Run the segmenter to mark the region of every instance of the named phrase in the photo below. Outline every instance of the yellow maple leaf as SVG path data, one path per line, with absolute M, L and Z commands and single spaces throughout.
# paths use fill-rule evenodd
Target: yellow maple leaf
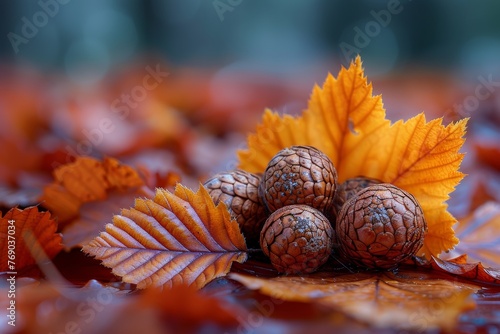
M 347 69 L 342 68 L 337 79 L 329 74 L 322 88 L 315 85 L 307 108 L 300 117 L 282 116 L 269 110 L 265 111 L 262 124 L 258 125 L 256 133 L 248 136 L 248 149 L 239 151 L 240 168 L 253 172 L 263 172 L 271 158 L 281 149 L 294 145 L 311 145 L 321 150 L 331 159 L 337 170 L 339 182 L 360 175 L 379 179 L 397 186 L 413 194 L 422 206 L 429 227 L 420 255 L 435 256 L 454 247 L 458 242 L 452 227 L 457 221 L 447 210 L 446 199 L 465 175 L 458 170 L 464 155 L 458 151 L 463 144 L 467 119 L 446 126 L 442 125 L 442 118 L 427 122 L 423 113 L 405 122 L 399 121 L 393 124 L 386 119 L 381 96 L 372 96 L 372 86 L 364 75 L 360 56 Z

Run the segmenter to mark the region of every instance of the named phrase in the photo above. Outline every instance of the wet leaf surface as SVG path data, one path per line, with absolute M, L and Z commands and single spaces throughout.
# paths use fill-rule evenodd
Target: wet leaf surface
M 315 86 L 308 107 L 305 80 L 276 79 L 258 74 L 218 75 L 216 71 L 159 66 L 170 75 L 126 116 L 109 111 L 115 100 L 143 80 L 145 64 L 132 65 L 85 92 L 61 77 L 3 71 L 0 84 L 0 113 L 0 205 L 4 218 L 14 214 L 36 222 L 28 229 L 36 239 L 17 236 L 16 297 L 19 326 L 13 328 L 0 321 L 0 332 L 33 333 L 47 332 L 146 333 L 305 333 L 394 333 L 409 332 L 496 333 L 500 327 L 498 237 L 500 229 L 497 223 L 500 182 L 498 160 L 500 122 L 494 96 L 481 104 L 468 122 L 467 143 L 463 146 L 466 122 L 459 114 L 445 113 L 445 122 L 438 118 L 455 103 L 462 103 L 469 93 L 457 91 L 458 84 L 453 76 L 435 71 L 420 75 L 405 71 L 395 78 L 376 77 L 374 90 L 383 93 L 388 117 L 380 96 L 374 96 L 359 59 L 336 77 L 329 75 L 322 87 Z M 314 145 L 326 152 L 338 167 L 340 180 L 361 174 L 392 182 L 415 195 L 422 204 L 431 228 L 423 252 L 435 255 L 427 260 L 420 258 L 396 272 L 367 272 L 333 256 L 316 274 L 301 277 L 279 276 L 259 249 L 247 250 L 239 230 L 222 207 L 214 207 L 202 191 L 192 192 L 203 179 L 240 165 L 251 171 L 261 171 L 277 149 L 297 143 Z M 8 305 L 9 274 L 0 273 L 0 308 Z M 114 130 L 101 136 L 96 131 L 103 118 L 111 120 Z M 250 288 L 227 276 L 228 271 L 249 282 Z M 265 106 L 279 112 L 266 111 L 255 131 L 255 124 Z M 0 234 L 1 257 L 6 254 L 4 234 Z M 79 157 L 83 147 L 91 157 Z M 80 250 L 82 246 L 93 254 L 95 258 Z M 45 213 L 34 204 L 50 209 Z M 239 161 L 233 153 L 240 148 Z M 2 219 L 1 233 L 7 230 Z M 448 253 L 438 253 L 455 245 Z M 37 253 L 38 244 L 46 251 Z M 255 132 L 244 141 L 248 131 Z
M 231 273 L 230 277 L 242 283 L 252 289 L 256 289 L 263 293 L 276 298 L 292 301 L 316 303 L 341 311 L 358 320 L 375 327 L 384 327 L 411 330 L 428 330 L 438 328 L 451 329 L 455 324 L 459 314 L 474 305 L 467 299 L 471 294 L 477 291 L 479 287 L 463 283 L 459 284 L 443 279 L 437 279 L 427 274 L 415 271 L 401 270 L 397 273 L 386 272 L 380 273 L 361 273 L 338 275 L 331 273 L 320 272 L 306 276 L 285 276 L 267 279 Z

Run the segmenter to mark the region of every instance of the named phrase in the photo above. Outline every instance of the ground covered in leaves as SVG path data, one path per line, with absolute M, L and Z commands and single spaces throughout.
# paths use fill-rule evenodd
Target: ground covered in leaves
M 29 78 L 9 70 L 1 82 L 0 99 L 6 112 L 1 114 L 0 155 L 0 270 L 2 274 L 0 304 L 6 315 L 0 323 L 1 333 L 78 332 L 86 333 L 185 332 L 328 332 L 340 330 L 361 332 L 442 331 L 465 333 L 498 329 L 500 304 L 500 128 L 499 107 L 478 111 L 468 119 L 452 113 L 409 115 L 388 110 L 388 114 L 399 116 L 389 121 L 380 95 L 374 95 L 372 85 L 365 76 L 359 57 L 335 76 L 329 74 L 323 84 L 314 87 L 305 111 L 295 116 L 264 109 L 281 104 L 295 96 L 282 84 L 241 87 L 248 96 L 237 103 L 216 99 L 210 92 L 209 73 L 171 69 L 168 78 L 133 108 L 109 111 L 114 97 L 142 82 L 143 66 L 119 74 L 94 92 L 82 92 L 59 81 L 62 93 L 55 94 L 46 88 L 48 78 L 29 73 Z M 224 205 L 215 205 L 201 183 L 217 172 L 239 168 L 260 174 L 276 151 L 292 145 L 312 145 L 324 151 L 338 169 L 339 183 L 358 174 L 392 183 L 414 195 L 421 203 L 429 228 L 419 255 L 393 271 L 371 271 L 357 267 L 333 255 L 318 272 L 306 275 L 279 275 L 259 249 L 249 249 L 238 225 Z M 436 111 L 444 102 L 427 93 L 425 81 L 415 88 Z M 402 78 L 391 78 L 381 82 L 383 96 L 397 90 Z M 393 98 L 392 107 L 405 102 Z

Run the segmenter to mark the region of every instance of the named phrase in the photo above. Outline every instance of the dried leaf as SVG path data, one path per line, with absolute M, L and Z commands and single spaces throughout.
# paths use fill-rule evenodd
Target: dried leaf
M 35 264 L 37 259 L 41 258 L 41 252 L 44 252 L 49 258 L 53 258 L 62 248 L 62 238 L 60 234 L 56 233 L 57 227 L 57 223 L 52 219 L 49 212 L 39 212 L 37 207 L 30 207 L 23 210 L 17 208 L 13 208 L 2 217 L 0 212 L 0 271 L 16 272 L 30 265 Z M 37 240 L 42 249 L 35 246 L 24 239 L 33 235 Z
M 117 160 L 110 158 L 106 158 L 102 161 L 87 157 L 79 157 L 75 162 L 62 166 L 54 171 L 54 182 L 45 188 L 42 196 L 43 206 L 49 209 L 54 215 L 58 217 L 60 224 L 67 222 L 77 217 L 81 205 L 88 202 L 106 199 L 108 191 L 123 191 L 141 186 L 145 184 L 134 169 L 128 166 L 120 164 Z
M 473 166 L 467 177 L 457 186 L 456 190 L 448 202 L 450 212 L 461 222 L 472 214 L 485 203 L 491 201 L 500 203 L 500 174 L 490 169 L 479 166 Z M 457 233 L 456 231 L 457 237 L 461 237 Z
M 109 193 L 107 199 L 82 204 L 79 211 L 80 213 L 79 217 L 74 220 L 69 224 L 65 225 L 62 231 L 63 235 L 63 242 L 66 249 L 70 249 L 74 247 L 81 247 L 91 241 L 102 230 L 106 223 L 110 221 L 115 213 L 120 212 L 121 208 L 133 206 L 136 197 L 146 196 L 145 192 L 141 191 L 142 187 L 137 190 L 122 193 L 114 192 Z
M 391 183 L 413 194 L 421 204 L 428 224 L 428 231 L 421 252 L 428 257 L 439 254 L 454 247 L 458 241 L 452 228 L 456 220 L 447 210 L 446 201 L 463 176 L 458 170 L 464 155 L 458 152 L 464 141 L 466 119 L 443 127 L 441 118 L 427 123 L 423 113 L 405 122 L 399 121 L 393 124 L 386 119 L 380 96 L 372 96 L 372 87 L 364 76 L 359 56 L 349 69 L 342 69 L 337 79 L 329 74 L 322 88 L 315 86 L 307 109 L 302 116 L 295 118 L 288 115 L 280 116 L 267 110 L 264 115 L 262 124 L 257 127 L 256 133 L 248 137 L 248 150 L 238 152 L 241 168 L 253 172 L 263 172 L 268 162 L 280 149 L 293 145 L 308 145 L 315 146 L 329 156 L 337 169 L 340 183 L 348 178 L 363 175 Z
M 122 210 L 121 215 L 114 215 L 113 224 L 106 224 L 106 230 L 83 248 L 85 252 L 103 261 L 104 265 L 113 269 L 113 273 L 122 277 L 124 282 L 137 284 L 138 288 L 144 288 L 149 286 L 170 287 L 184 284 L 200 288 L 210 281 L 227 273 L 233 261 L 242 262 L 246 260 L 246 245 L 237 222 L 231 219 L 229 212 L 222 202 L 216 207 L 206 190 L 202 185 L 196 193 L 179 184 L 173 193 L 159 188 L 153 200 L 147 199 L 137 199 L 134 208 Z
M 482 283 L 495 284 L 500 284 L 500 269 L 485 268 L 482 263 L 469 263 L 467 255 L 463 255 L 449 260 L 443 260 L 438 258 L 432 257 L 430 261 L 421 264 L 430 266 L 435 270 L 452 274 L 471 280 Z
M 472 303 L 467 297 L 480 288 L 469 284 L 459 283 L 433 277 L 427 273 L 402 270 L 396 274 L 391 272 L 343 274 L 338 274 L 330 272 L 320 272 L 307 276 L 285 276 L 267 279 L 231 273 L 230 278 L 235 279 L 249 288 L 258 290 L 263 294 L 289 301 L 296 301 L 320 304 L 341 311 L 354 318 L 374 327 L 391 328 L 422 331 L 436 329 L 449 329 L 453 328 L 460 313 L 464 310 L 471 307 Z
M 500 171 L 500 148 L 499 144 L 500 136 L 497 129 L 492 131 L 486 128 L 481 130 L 486 132 L 476 136 L 473 145 L 477 159 L 481 162 L 499 171 Z
M 215 333 L 234 332 L 238 324 L 237 316 L 242 318 L 248 314 L 239 307 L 229 307 L 223 302 L 213 297 L 207 297 L 193 289 L 183 287 L 162 292 L 155 289 L 147 290 L 140 294 L 130 295 L 127 291 L 104 285 L 93 279 L 81 288 L 54 285 L 48 282 L 26 284 L 19 277 L 16 282 L 16 327 L 11 327 L 5 320 L 0 323 L 0 333 L 24 333 L 28 334 L 51 333 L 142 333 Z M 0 308 L 9 307 L 8 290 L 0 287 Z
M 488 202 L 479 207 L 473 214 L 459 222 L 455 229 L 457 235 L 460 239 L 460 243 L 456 247 L 446 258 L 448 259 L 459 255 L 466 254 L 470 262 L 481 262 L 483 265 L 495 268 L 500 268 L 500 203 Z
M 123 296 L 123 292 L 111 287 L 106 287 L 96 281 L 92 280 L 85 286 L 81 288 L 59 286 L 46 282 L 16 288 L 16 327 L 8 326 L 17 333 L 124 333 L 126 332 L 114 330 L 134 315 L 130 313 L 124 317 L 123 310 L 128 302 Z M 2 309 L 8 301 L 7 294 L 3 289 L 0 296 L 0 305 Z M 148 323 L 143 323 L 141 327 L 146 327 Z M 140 326 L 135 326 L 136 332 Z
M 171 323 L 175 323 L 186 331 L 193 333 L 207 325 L 208 319 L 213 326 L 213 324 L 236 327 L 238 324 L 237 315 L 246 316 L 244 309 L 232 305 L 231 309 L 216 298 L 203 295 L 194 288 L 180 285 L 174 289 L 164 290 L 160 290 L 156 288 L 148 289 L 140 296 L 134 307 L 142 309 L 153 309 L 158 312 Z
M 146 186 L 152 189 L 158 188 L 173 189 L 177 183 L 181 183 L 181 177 L 178 173 L 170 171 L 168 172 L 162 173 L 158 171 L 151 171 L 148 167 L 144 166 L 138 166 L 137 169 L 142 178 L 145 182 Z

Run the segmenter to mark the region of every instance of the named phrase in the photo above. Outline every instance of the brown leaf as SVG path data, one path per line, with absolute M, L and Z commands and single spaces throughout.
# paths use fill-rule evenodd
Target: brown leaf
M 236 274 L 230 274 L 230 278 L 235 279 L 249 288 L 258 290 L 263 294 L 289 301 L 299 301 L 324 305 L 337 311 L 339 310 L 358 320 L 375 327 L 415 330 L 450 329 L 454 326 L 458 316 L 463 310 L 471 306 L 468 296 L 480 288 L 469 284 L 453 282 L 433 277 L 427 273 L 405 270 L 400 270 L 397 274 L 390 272 L 370 272 L 350 274 L 338 274 L 330 272 L 320 272 L 307 276 L 285 276 L 267 279 Z
M 181 177 L 178 173 L 170 171 L 165 173 L 162 173 L 158 171 L 152 171 L 145 166 L 138 166 L 137 169 L 141 176 L 145 180 L 145 184 L 152 189 L 158 188 L 173 189 L 177 183 L 181 183 Z
M 500 284 L 500 269 L 485 268 L 482 263 L 468 263 L 466 255 L 458 258 L 447 261 L 436 258 L 432 258 L 434 269 L 437 266 L 442 269 L 446 272 L 456 274 L 462 277 L 474 280 L 480 282 Z
M 232 332 L 238 325 L 237 316 L 246 315 L 246 311 L 234 306 L 230 308 L 223 302 L 213 297 L 207 297 L 191 288 L 181 287 L 163 292 L 156 289 L 146 290 L 143 294 L 129 295 L 127 291 L 104 285 L 93 279 L 81 288 L 70 286 L 61 287 L 48 282 L 23 282 L 20 277 L 17 281 L 16 308 L 16 327 L 9 326 L 5 320 L 0 325 L 0 332 L 5 333 L 24 333 L 28 334 L 49 333 L 145 333 L 179 333 Z M 0 307 L 7 308 L 9 304 L 8 294 L 5 288 L 0 288 Z
M 180 285 L 174 289 L 162 290 L 156 288 L 148 289 L 141 296 L 133 308 L 148 309 L 153 309 L 169 322 L 181 327 L 187 332 L 193 332 L 207 325 L 208 320 L 213 324 L 224 326 L 232 326 L 236 327 L 238 323 L 236 315 L 245 313 L 243 309 L 234 306 L 230 309 L 219 300 L 213 297 L 205 296 L 199 292 L 193 287 L 189 287 Z
M 460 242 L 450 254 L 442 258 L 449 259 L 465 253 L 469 259 L 469 262 L 480 262 L 485 266 L 496 268 L 500 268 L 500 203 L 488 202 L 479 207 L 473 214 L 459 222 L 455 229 L 458 237 L 460 238 Z
M 79 157 L 75 162 L 62 166 L 54 171 L 54 182 L 45 188 L 41 198 L 43 206 L 49 209 L 59 219 L 59 223 L 63 224 L 77 217 L 81 205 L 88 202 L 106 199 L 108 191 L 123 191 L 144 185 L 143 181 L 135 170 L 128 166 L 120 164 L 117 160 L 110 158 L 106 158 L 102 161 L 87 157 Z
M 123 307 L 127 302 L 120 290 L 110 287 L 106 287 L 96 281 L 92 280 L 85 286 L 81 288 L 57 286 L 48 282 L 37 284 L 32 284 L 22 287 L 18 286 L 16 293 L 16 325 L 14 329 L 18 333 L 120 333 L 114 329 L 126 321 L 122 313 Z M 0 304 L 2 308 L 8 303 L 7 294 L 3 289 L 0 296 Z M 143 327 L 148 326 L 144 322 Z M 127 319 L 133 315 L 129 314 Z M 136 330 L 140 327 L 136 325 Z
M 74 220 L 69 224 L 65 225 L 62 231 L 63 235 L 63 242 L 66 249 L 70 249 L 74 247 L 81 247 L 89 242 L 102 230 L 106 223 L 110 221 L 115 213 L 120 212 L 121 208 L 133 206 L 135 198 L 148 195 L 144 191 L 140 191 L 144 188 L 140 188 L 136 190 L 122 193 L 118 192 L 113 192 L 109 193 L 106 199 L 82 204 L 79 211 L 80 213 L 79 217 Z
M 448 260 L 432 257 L 429 261 L 422 258 L 416 258 L 414 259 L 417 265 L 430 268 L 442 272 L 459 276 L 462 278 L 471 280 L 478 283 L 496 284 L 500 284 L 500 269 L 487 268 L 480 262 L 476 262 L 472 263 L 468 261 L 468 257 L 466 254 Z
M 23 210 L 17 208 L 13 208 L 2 217 L 0 212 L 0 271 L 16 272 L 30 265 L 35 264 L 37 259 L 42 257 L 41 253 L 42 251 L 46 254 L 48 258 L 53 258 L 62 248 L 62 239 L 60 234 L 56 233 L 57 227 L 57 223 L 52 219 L 49 212 L 39 212 L 37 207 L 30 207 Z M 32 236 L 36 237 L 37 244 L 43 248 L 41 249 L 24 239 Z
M 481 162 L 494 168 L 498 171 L 500 171 L 500 144 L 499 146 L 500 135 L 496 133 L 488 137 L 489 136 L 476 136 L 473 145 L 476 152 L 477 159 Z
M 173 193 L 159 188 L 154 199 L 137 199 L 134 208 L 122 210 L 121 215 L 114 215 L 113 224 L 107 224 L 104 231 L 82 249 L 86 252 L 103 261 L 104 265 L 113 269 L 113 273 L 122 277 L 124 282 L 137 284 L 138 288 L 144 288 L 149 286 L 172 287 L 181 284 L 191 285 L 200 288 L 215 278 L 225 275 L 229 271 L 232 261 L 242 262 L 246 260 L 246 245 L 237 222 L 231 219 L 229 212 L 223 203 L 215 206 L 206 189 L 202 185 L 196 193 L 179 184 Z
M 453 195 L 448 202 L 450 210 L 458 219 L 459 223 L 465 219 L 469 219 L 472 214 L 482 205 L 489 201 L 500 202 L 500 174 L 486 167 L 474 164 L 466 170 L 468 173 L 467 177 L 459 184 Z

